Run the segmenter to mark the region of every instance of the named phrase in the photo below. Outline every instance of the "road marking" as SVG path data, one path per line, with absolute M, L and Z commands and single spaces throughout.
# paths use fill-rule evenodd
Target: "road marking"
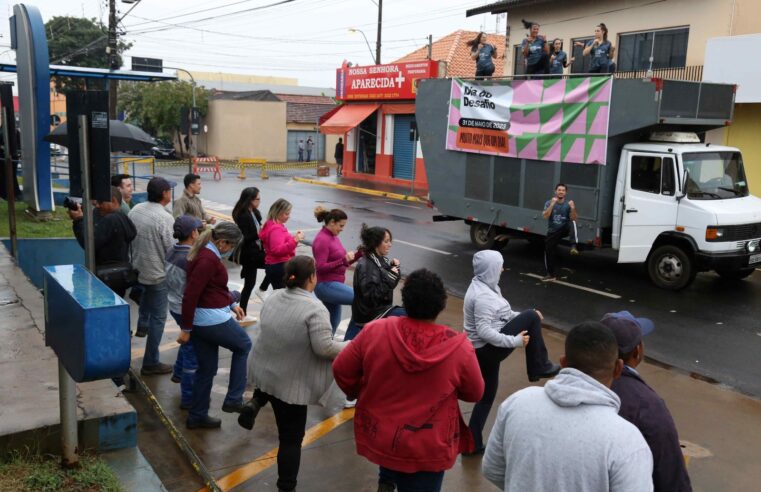
M 278 449 L 277 446 L 249 463 L 221 478 L 216 480 L 218 485 L 223 491 L 227 491 L 244 483 L 275 464 L 277 456 Z M 356 409 L 345 409 L 333 416 L 317 424 L 306 431 L 302 444 L 302 448 L 318 440 L 349 420 L 353 419 L 355 410 Z M 199 492 L 208 492 L 209 488 L 204 488 Z
M 452 255 L 452 253 L 420 245 L 396 239 L 395 238 L 394 242 L 404 244 L 410 246 L 415 247 L 429 251 L 445 255 Z
M 581 290 L 614 299 L 621 299 L 621 296 L 583 286 L 578 285 L 563 281 L 559 280 L 552 280 L 545 283 L 550 283 L 557 284 Z M 541 275 L 530 273 L 520 273 L 522 275 L 537 279 L 542 280 L 543 277 Z

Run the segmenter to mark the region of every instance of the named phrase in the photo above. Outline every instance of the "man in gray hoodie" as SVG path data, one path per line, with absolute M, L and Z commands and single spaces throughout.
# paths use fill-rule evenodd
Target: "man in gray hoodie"
M 649 492 L 653 490 L 652 475 L 653 461 L 650 449 L 638 429 L 618 415 L 620 400 L 610 389 L 612 382 L 621 375 L 623 364 L 619 358 L 616 339 L 608 327 L 595 322 L 587 322 L 574 327 L 565 340 L 565 354 L 560 361 L 563 367 L 558 376 L 543 387 L 530 387 L 515 393 L 502 404 L 486 447 L 482 470 L 487 479 L 504 491 L 543 491 L 570 492 L 574 491 Z

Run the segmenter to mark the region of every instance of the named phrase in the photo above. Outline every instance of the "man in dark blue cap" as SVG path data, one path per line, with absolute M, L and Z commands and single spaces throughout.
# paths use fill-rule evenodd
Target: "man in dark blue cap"
M 644 360 L 644 346 L 643 337 L 654 330 L 654 323 L 648 318 L 637 318 L 627 311 L 604 315 L 601 323 L 610 328 L 616 338 L 619 350 L 619 358 L 624 361 L 624 368 L 620 378 L 614 381 L 611 388 L 619 397 L 621 401 L 619 415 L 634 424 L 643 435 L 651 450 L 653 457 L 653 477 L 654 491 L 684 492 L 692 490 L 674 421 L 665 403 L 652 388 L 648 386 L 635 368 Z

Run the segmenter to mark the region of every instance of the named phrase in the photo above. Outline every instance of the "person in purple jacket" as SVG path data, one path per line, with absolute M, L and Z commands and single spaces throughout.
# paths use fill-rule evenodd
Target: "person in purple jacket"
M 313 255 L 316 264 L 317 284 L 314 291 L 317 298 L 323 302 L 330 314 L 331 327 L 334 335 L 341 320 L 342 305 L 351 305 L 354 299 L 354 292 L 353 288 L 345 284 L 345 272 L 350 265 L 359 259 L 361 254 L 353 251 L 347 252 L 338 237 L 345 227 L 348 218 L 346 213 L 340 209 L 328 210 L 319 206 L 313 211 L 317 221 L 325 225 L 316 236 L 312 244 Z
M 616 313 L 607 313 L 600 322 L 609 328 L 616 338 L 619 350 L 619 358 L 623 360 L 624 366 L 621 376 L 613 382 L 611 388 L 621 400 L 619 415 L 633 424 L 639 429 L 651 450 L 653 458 L 653 477 L 654 492 L 690 492 L 692 488 L 674 421 L 665 403 L 653 389 L 647 385 L 635 368 L 644 360 L 644 348 L 643 337 L 654 330 L 654 323 L 646 318 L 636 318 L 626 310 Z

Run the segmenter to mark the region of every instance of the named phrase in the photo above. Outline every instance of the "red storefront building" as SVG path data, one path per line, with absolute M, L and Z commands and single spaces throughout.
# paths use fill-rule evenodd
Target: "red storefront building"
M 457 31 L 433 43 L 430 57 L 426 46 L 391 64 L 366 66 L 344 66 L 336 71 L 336 99 L 344 102 L 320 118 L 320 132 L 327 134 L 344 135 L 344 176 L 351 179 L 371 181 L 414 188 L 416 192 L 426 191 L 428 187 L 419 139 L 414 139 L 416 90 L 418 79 L 438 77 L 470 77 L 474 75 L 475 63 L 470 57 L 470 48 L 465 44 L 478 33 L 467 31 Z M 504 36 L 489 35 L 489 43 L 504 47 Z M 503 60 L 497 59 L 495 76 L 502 73 Z

